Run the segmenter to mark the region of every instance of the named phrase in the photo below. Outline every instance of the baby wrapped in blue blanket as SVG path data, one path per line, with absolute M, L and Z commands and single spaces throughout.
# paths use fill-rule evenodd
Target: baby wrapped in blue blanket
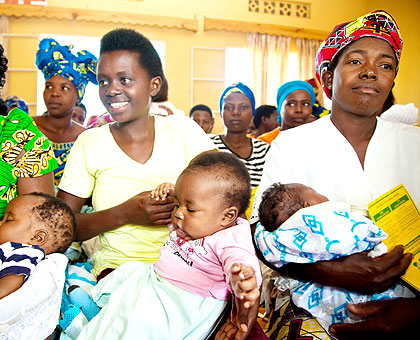
M 256 245 L 267 261 L 278 268 L 288 263 L 311 263 L 324 260 L 329 260 L 363 251 L 370 250 L 369 256 L 375 257 L 387 253 L 387 248 L 382 242 L 388 236 L 369 219 L 367 211 L 359 209 L 346 203 L 331 202 L 324 196 L 319 194 L 311 188 L 301 184 L 283 184 L 276 183 L 265 191 L 259 209 L 259 219 L 254 236 Z M 401 297 L 414 297 L 413 293 L 407 288 L 398 284 L 379 294 L 369 295 L 364 295 L 333 287 L 323 286 L 313 282 L 304 282 L 292 279 L 287 279 L 287 286 L 290 290 L 291 298 L 295 304 L 311 313 L 326 330 L 332 323 L 348 323 L 358 321 L 348 314 L 346 307 L 348 303 L 354 304 L 369 301 Z M 285 279 L 281 283 L 284 288 Z

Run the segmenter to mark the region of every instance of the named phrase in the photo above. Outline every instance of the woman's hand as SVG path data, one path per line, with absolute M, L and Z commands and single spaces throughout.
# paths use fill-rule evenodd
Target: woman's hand
M 246 339 L 246 337 L 244 337 L 242 332 L 240 332 L 237 326 L 233 324 L 231 318 L 228 318 L 222 326 L 215 336 L 215 340 L 239 340 Z
M 215 340 L 243 340 L 247 339 L 250 332 L 257 318 L 259 306 L 257 302 L 249 309 L 244 307 L 244 301 L 239 299 L 234 296 L 235 301 L 234 308 L 231 315 L 221 327 L 215 336 Z M 244 331 L 236 325 L 246 325 L 247 330 Z
M 224 323 L 216 335 L 215 340 L 241 340 L 246 339 L 257 317 L 259 305 L 259 300 L 260 292 L 258 288 L 255 273 L 252 267 L 250 267 L 238 264 L 233 264 L 231 268 L 230 279 L 235 301 L 234 308 L 229 319 Z
M 163 201 L 157 201 L 151 197 L 151 192 L 147 191 L 136 195 L 120 205 L 104 210 L 92 213 L 84 214 L 79 213 L 86 199 L 78 197 L 61 190 L 59 190 L 57 196 L 69 205 L 71 209 L 75 212 L 77 223 L 77 232 L 76 241 L 84 241 L 108 231 L 114 230 L 121 226 L 128 224 L 143 225 L 164 225 L 171 222 L 171 215 L 173 208 L 173 196 L 169 196 Z
M 174 205 L 172 195 L 167 195 L 165 200 L 156 200 L 156 198 L 152 198 L 151 191 L 145 191 L 131 198 L 127 201 L 117 206 L 121 213 L 124 220 L 123 224 L 150 225 L 163 225 L 171 223 L 171 216 Z
M 404 274 L 410 263 L 413 257 L 410 253 L 404 254 L 404 247 L 399 245 L 387 254 L 374 258 L 367 257 L 367 252 L 359 253 L 328 261 L 321 261 L 311 264 L 288 264 L 281 268 L 278 272 L 306 281 L 313 281 L 323 285 L 337 287 L 364 294 L 371 294 L 381 292 L 389 288 L 398 278 Z
M 236 335 L 233 339 L 246 339 L 257 316 L 260 297 L 260 292 L 258 287 L 254 269 L 251 267 L 235 263 L 232 266 L 230 270 L 230 284 L 234 295 L 235 303 L 235 307 L 232 312 L 230 321 L 225 324 L 220 331 L 228 340 L 230 336 Z M 233 327 L 228 323 L 233 323 Z
M 417 332 L 416 328 L 420 321 L 420 299 L 407 298 L 398 299 L 375 301 L 354 305 L 348 305 L 347 308 L 350 312 L 366 320 L 360 322 L 348 324 L 332 324 L 329 329 L 331 335 L 341 340 L 352 339 L 406 339 L 415 338 Z
M 336 278 L 337 286 L 350 290 L 367 294 L 372 294 L 384 291 L 394 284 L 405 272 L 409 265 L 413 257 L 410 253 L 404 254 L 404 247 L 400 245 L 395 247 L 391 252 L 375 258 L 371 258 L 367 256 L 367 252 L 359 253 L 342 258 L 341 265 L 342 269 Z

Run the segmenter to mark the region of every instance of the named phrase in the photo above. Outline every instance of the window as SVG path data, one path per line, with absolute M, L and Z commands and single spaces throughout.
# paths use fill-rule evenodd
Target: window
M 246 85 L 252 89 L 253 88 L 252 63 L 251 56 L 247 53 L 247 49 L 243 48 L 227 47 L 225 51 L 225 87 L 229 86 L 234 83 L 241 82 Z

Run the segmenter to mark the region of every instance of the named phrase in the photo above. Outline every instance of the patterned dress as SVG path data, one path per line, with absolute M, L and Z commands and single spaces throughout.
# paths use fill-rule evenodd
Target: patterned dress
M 67 160 L 69 154 L 71 149 L 74 144 L 74 140 L 73 142 L 59 143 L 51 142 L 51 145 L 56 159 L 58 164 L 58 168 L 54 170 L 54 182 L 57 188 L 63 175 L 64 170 Z
M 54 157 L 54 154 L 49 141 L 38 129 L 32 118 L 22 111 L 16 108 L 10 112 L 8 116 L 4 117 L 0 117 L 0 141 L 1 145 L 0 156 L 0 218 L 3 218 L 6 205 L 17 195 L 17 181 L 18 177 L 24 177 L 29 178 L 41 176 L 50 172 L 57 168 L 57 162 Z

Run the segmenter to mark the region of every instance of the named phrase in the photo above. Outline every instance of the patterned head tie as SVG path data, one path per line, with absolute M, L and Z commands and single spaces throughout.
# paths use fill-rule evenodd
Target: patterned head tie
M 52 76 L 57 75 L 65 78 L 72 82 L 76 88 L 81 102 L 84 95 L 86 86 L 89 81 L 97 86 L 96 71 L 97 58 L 91 53 L 85 50 L 78 52 L 77 56 L 71 53 L 72 46 L 61 45 L 53 39 L 47 38 L 40 41 L 39 49 L 36 55 L 36 65 L 44 74 L 45 81 L 48 81 Z
M 334 29 L 321 45 L 316 55 L 315 67 L 318 81 L 322 84 L 322 75 L 337 55 L 342 50 L 351 43 L 361 38 L 368 37 L 374 37 L 384 40 L 389 43 L 395 54 L 396 60 L 396 73 L 397 73 L 403 44 L 401 35 L 397 24 L 390 14 L 382 10 L 378 10 L 367 14 L 351 22 L 344 23 L 335 27 Z M 323 84 L 323 89 L 329 99 L 331 99 L 331 90 L 326 88 Z
M 223 110 L 223 105 L 226 99 L 230 94 L 235 93 L 241 93 L 245 95 L 250 101 L 252 108 L 252 113 L 254 117 L 255 115 L 255 100 L 254 95 L 250 88 L 240 82 L 233 84 L 225 89 L 221 96 L 219 103 L 219 107 L 221 116 L 222 116 Z
M 9 111 L 13 108 L 17 107 L 18 108 L 26 113 L 29 113 L 28 107 L 24 100 L 17 96 L 10 96 L 5 100 L 6 104 Z

